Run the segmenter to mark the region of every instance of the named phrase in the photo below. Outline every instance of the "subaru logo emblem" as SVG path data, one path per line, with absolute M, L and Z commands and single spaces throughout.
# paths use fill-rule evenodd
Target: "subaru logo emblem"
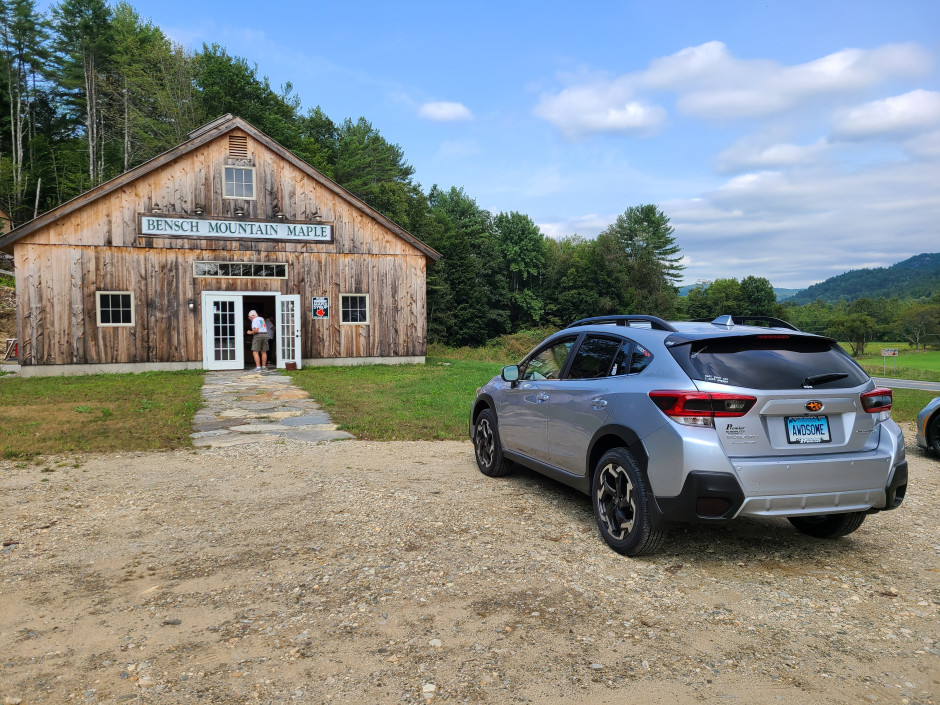
M 805 405 L 805 410 L 812 412 L 817 412 L 823 409 L 823 405 L 821 401 L 814 400 L 808 401 Z

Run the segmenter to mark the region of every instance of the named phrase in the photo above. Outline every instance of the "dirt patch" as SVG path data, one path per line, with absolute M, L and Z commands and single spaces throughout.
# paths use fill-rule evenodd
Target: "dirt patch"
M 66 702 L 231 703 L 254 702 L 539 702 L 936 703 L 940 689 L 940 463 L 910 448 L 911 485 L 902 509 L 869 517 L 859 532 L 836 542 L 819 542 L 796 533 L 786 521 L 741 521 L 726 528 L 682 528 L 671 533 L 660 555 L 628 559 L 609 551 L 598 536 L 587 498 L 525 470 L 497 480 L 479 474 L 467 442 L 374 443 L 350 441 L 320 444 L 291 441 L 283 445 L 48 460 L 39 465 L 0 463 L 0 697 L 31 703 Z

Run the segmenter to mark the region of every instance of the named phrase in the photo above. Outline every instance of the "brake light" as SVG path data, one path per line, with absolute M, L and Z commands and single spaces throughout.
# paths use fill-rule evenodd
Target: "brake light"
M 864 410 L 868 413 L 877 413 L 891 410 L 893 399 L 893 393 L 891 389 L 887 388 L 877 388 L 871 391 L 861 394 L 861 400 Z
M 756 336 L 759 339 L 786 340 L 787 340 L 792 336 L 786 335 L 780 335 L 763 334 Z
M 729 394 L 680 391 L 653 391 L 649 393 L 651 399 L 662 412 L 676 422 L 685 425 L 715 428 L 714 418 L 743 417 L 756 403 L 756 398 L 750 396 Z

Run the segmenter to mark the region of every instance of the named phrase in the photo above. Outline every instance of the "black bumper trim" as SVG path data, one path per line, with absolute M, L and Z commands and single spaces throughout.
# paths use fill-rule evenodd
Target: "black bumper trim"
M 736 477 L 728 473 L 693 471 L 687 475 L 682 489 L 678 495 L 671 497 L 653 497 L 653 503 L 659 520 L 657 524 L 674 522 L 691 523 L 724 523 L 733 518 L 744 502 L 745 495 Z M 699 499 L 717 498 L 726 499 L 730 507 L 719 516 L 701 516 L 697 507 Z
M 905 460 L 896 465 L 894 471 L 891 481 L 886 486 L 886 503 L 882 511 L 889 511 L 898 508 L 902 503 L 904 499 L 908 482 L 908 462 Z

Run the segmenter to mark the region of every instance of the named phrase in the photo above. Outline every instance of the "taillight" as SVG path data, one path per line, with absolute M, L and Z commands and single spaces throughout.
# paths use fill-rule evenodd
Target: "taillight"
M 737 417 L 745 415 L 756 402 L 756 397 L 730 394 L 680 391 L 653 391 L 649 393 L 651 399 L 662 412 L 678 423 L 691 426 L 714 427 L 714 418 Z
M 868 413 L 877 413 L 891 410 L 893 398 L 893 393 L 891 389 L 887 388 L 877 388 L 871 391 L 861 394 L 861 400 L 864 410 Z

